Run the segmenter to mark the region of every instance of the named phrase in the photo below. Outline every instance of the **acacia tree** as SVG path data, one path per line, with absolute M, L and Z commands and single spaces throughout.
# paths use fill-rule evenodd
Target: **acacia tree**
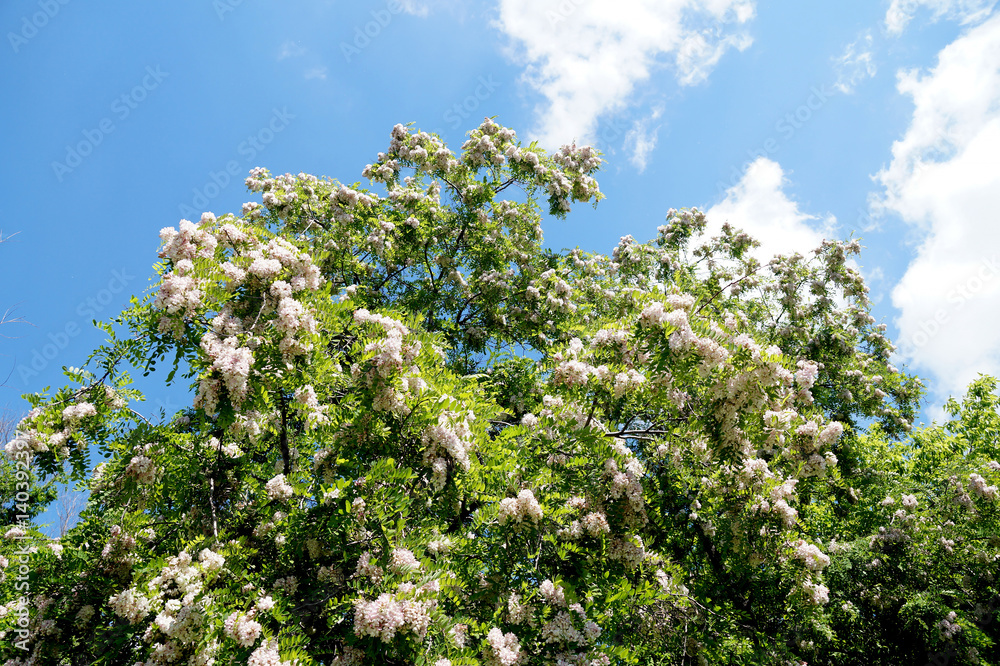
M 540 205 L 562 218 L 574 202 L 598 202 L 597 152 L 572 145 L 548 155 L 487 118 L 455 154 L 438 137 L 397 124 L 387 150 L 362 171 L 372 190 L 305 174 L 276 176 L 254 168 L 246 186 L 262 196 L 240 212 L 163 229 L 157 289 L 104 328 L 109 338 L 63 390 L 31 396 L 33 409 L 6 450 L 63 481 L 88 479 L 90 449 L 106 457 L 88 480 L 91 496 L 79 524 L 56 542 L 12 527 L 3 548 L 34 542 L 26 596 L 4 583 L 7 636 L 17 638 L 0 648 L 10 664 L 425 664 L 796 663 L 844 643 L 830 601 L 841 601 L 823 571 L 837 555 L 824 545 L 823 517 L 852 506 L 867 468 L 868 423 L 887 441 L 907 434 L 920 384 L 888 363 L 892 345 L 870 315 L 863 279 L 849 264 L 860 243 L 827 241 L 809 256 L 792 255 L 761 264 L 751 254 L 757 242 L 728 226 L 709 239 L 701 212 L 670 210 L 656 240 L 642 245 L 627 235 L 609 256 L 542 249 Z M 155 422 L 139 415 L 129 373 L 167 364 L 170 380 L 191 382 L 192 407 Z

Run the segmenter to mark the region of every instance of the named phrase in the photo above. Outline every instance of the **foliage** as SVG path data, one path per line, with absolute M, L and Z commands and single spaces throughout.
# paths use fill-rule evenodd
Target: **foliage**
M 947 492 L 921 446 L 938 441 L 928 430 L 902 445 L 919 398 L 919 382 L 890 365 L 891 344 L 870 315 L 863 279 L 849 264 L 860 243 L 827 241 L 808 257 L 793 254 L 760 264 L 752 238 L 729 227 L 710 239 L 701 212 L 671 210 L 655 241 L 643 245 L 626 235 L 610 256 L 542 249 L 540 204 L 559 218 L 576 202 L 599 201 L 597 152 L 570 145 L 550 156 L 487 118 L 455 155 L 437 137 L 396 125 L 388 150 L 363 171 L 373 190 L 310 176 L 252 171 L 246 186 L 262 195 L 236 215 L 212 216 L 163 230 L 158 290 L 122 314 L 83 370 L 68 371 L 73 386 L 31 397 L 33 409 L 6 450 L 60 481 L 87 480 L 93 449 L 106 458 L 87 481 L 92 495 L 78 525 L 57 542 L 8 530 L 3 553 L 32 544 L 25 590 L 8 574 L 2 586 L 7 611 L 0 627 L 19 640 L 0 647 L 9 664 L 502 664 L 851 663 L 850 645 L 888 652 L 917 630 L 894 638 L 868 620 L 893 616 L 927 628 L 955 608 L 970 645 L 988 646 L 989 634 L 969 626 L 969 599 L 940 588 L 949 561 L 933 550 L 935 578 L 920 579 L 917 560 L 900 560 L 877 604 L 861 572 L 865 546 L 891 557 L 874 536 L 903 522 L 873 500 L 891 492 Z M 963 539 L 995 529 L 987 450 L 976 448 L 994 403 L 982 414 L 966 405 L 943 450 L 958 483 L 977 464 L 987 494 L 945 511 Z M 129 372 L 165 365 L 195 393 L 191 407 L 154 423 L 137 414 Z M 995 567 L 996 544 L 985 539 L 957 549 L 973 576 Z M 919 525 L 921 549 L 930 544 L 937 514 Z M 939 645 L 929 628 L 923 646 Z

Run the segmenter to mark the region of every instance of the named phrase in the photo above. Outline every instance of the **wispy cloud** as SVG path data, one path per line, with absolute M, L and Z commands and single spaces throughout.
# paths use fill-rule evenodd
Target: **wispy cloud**
M 663 108 L 656 108 L 649 118 L 635 121 L 632 128 L 626 133 L 624 141 L 624 148 L 631 152 L 630 161 L 637 169 L 640 174 L 645 170 L 650 156 L 657 143 L 658 138 L 659 124 L 651 129 L 650 125 L 661 116 Z
M 306 70 L 303 76 L 307 79 L 318 79 L 325 80 L 327 77 L 327 67 L 323 66 L 318 66 Z
M 944 17 L 952 20 L 956 20 L 964 24 L 979 22 L 989 16 L 998 0 L 893 0 L 885 17 L 886 27 L 889 33 L 896 35 L 901 34 L 919 9 L 923 7 L 932 13 L 932 21 L 936 21 Z
M 838 77 L 834 87 L 843 93 L 848 94 L 853 93 L 856 85 L 866 79 L 874 77 L 877 71 L 872 52 L 873 38 L 870 30 L 864 33 L 855 41 L 848 44 L 841 55 L 834 59 L 834 66 Z
M 296 42 L 290 40 L 285 42 L 281 45 L 277 59 L 280 61 L 292 57 L 298 57 L 304 55 L 307 50 L 303 47 L 299 46 Z
M 536 0 L 500 0 L 498 28 L 512 40 L 507 54 L 525 67 L 523 81 L 541 94 L 543 100 L 536 108 L 536 137 L 549 148 L 571 141 L 592 142 L 599 117 L 625 109 L 638 83 L 647 80 L 655 70 L 672 66 L 676 80 L 682 85 L 702 83 L 726 51 L 746 49 L 752 42 L 745 26 L 755 14 L 754 0 L 623 0 L 613 3 L 600 0 L 571 0 L 543 2 Z

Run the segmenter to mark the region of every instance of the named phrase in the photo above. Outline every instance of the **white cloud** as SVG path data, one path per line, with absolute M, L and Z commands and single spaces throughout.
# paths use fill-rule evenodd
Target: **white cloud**
M 592 142 L 598 117 L 624 109 L 637 84 L 649 78 L 653 70 L 672 63 L 677 80 L 684 86 L 702 82 L 728 48 L 747 49 L 752 39 L 741 29 L 754 15 L 754 0 L 619 0 L 613 3 L 600 0 L 500 0 L 498 26 L 511 40 L 510 56 L 525 65 L 524 81 L 541 94 L 544 100 L 536 109 L 537 125 L 535 136 L 549 148 L 574 140 Z
M 309 69 L 305 71 L 304 75 L 306 79 L 318 79 L 325 80 L 327 77 L 327 67 L 323 66 L 318 66 Z
M 833 87 L 846 94 L 853 93 L 855 86 L 862 81 L 875 76 L 877 69 L 873 60 L 872 51 L 873 38 L 870 30 L 864 33 L 855 41 L 847 45 L 842 55 L 833 59 L 838 78 Z
M 635 121 L 632 128 L 626 133 L 624 141 L 624 148 L 632 153 L 630 160 L 640 174 L 644 171 L 648 163 L 649 155 L 657 144 L 659 125 L 649 130 L 649 124 L 662 116 L 663 108 L 656 108 L 648 119 Z
M 426 17 L 429 12 L 428 4 L 415 1 L 416 0 L 400 0 L 400 5 L 406 13 L 421 17 Z
M 1000 44 L 1000 14 L 970 30 L 939 53 L 936 67 L 928 73 L 900 72 L 898 90 L 912 97 L 915 106 L 910 126 L 902 139 L 893 143 L 891 163 L 876 176 L 884 187 L 879 204 L 886 210 L 896 213 L 920 235 L 916 255 L 892 293 L 893 304 L 899 309 L 899 354 L 919 372 L 929 372 L 936 382 L 938 395 L 959 394 L 978 373 L 1000 374 L 1000 228 L 997 215 L 1000 208 Z
M 280 48 L 278 56 L 278 61 L 291 57 L 298 57 L 304 55 L 307 50 L 303 47 L 299 46 L 296 42 L 290 40 L 283 43 Z
M 796 252 L 805 255 L 822 244 L 823 239 L 831 236 L 835 220 L 832 216 L 824 219 L 802 212 L 797 203 L 789 198 L 783 190 L 786 180 L 781 166 L 776 162 L 765 157 L 758 157 L 745 171 L 739 183 L 727 190 L 725 199 L 706 211 L 710 232 L 715 236 L 725 222 L 745 231 L 763 244 L 755 251 L 754 255 L 764 263 L 777 254 L 790 254 Z
M 936 21 L 943 17 L 966 24 L 978 22 L 986 18 L 990 13 L 996 4 L 997 0 L 892 0 L 885 19 L 886 26 L 889 33 L 897 35 L 902 33 L 919 8 L 923 7 L 932 12 L 932 21 Z

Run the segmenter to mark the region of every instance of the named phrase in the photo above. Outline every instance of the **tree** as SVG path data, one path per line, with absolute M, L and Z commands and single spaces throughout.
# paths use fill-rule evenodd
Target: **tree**
M 839 556 L 824 541 L 840 529 L 864 533 L 857 489 L 873 464 L 870 444 L 906 436 L 919 398 L 920 383 L 888 363 L 893 347 L 870 315 L 864 282 L 850 262 L 860 243 L 828 241 L 812 253 L 758 262 L 753 239 L 728 226 L 712 239 L 698 210 L 670 210 L 656 240 L 643 245 L 626 235 L 610 256 L 542 249 L 540 201 L 559 219 L 577 202 L 598 202 L 596 151 L 569 145 L 550 156 L 487 118 L 455 154 L 435 136 L 396 125 L 387 151 L 362 171 L 372 190 L 313 176 L 252 171 L 246 185 L 262 197 L 234 214 L 163 229 L 158 290 L 104 327 L 109 339 L 59 392 L 32 396 L 33 410 L 6 449 L 63 482 L 86 480 L 93 447 L 106 458 L 89 481 L 91 496 L 78 524 L 56 543 L 37 540 L 30 567 L 31 624 L 3 654 L 11 664 L 282 664 L 422 664 L 799 663 L 851 663 L 842 648 L 852 629 L 831 607 L 845 598 L 823 571 Z M 130 386 L 130 368 L 146 373 L 169 363 L 169 380 L 191 382 L 192 407 L 153 422 L 131 409 L 142 396 Z M 16 632 L 16 613 L 0 629 Z

